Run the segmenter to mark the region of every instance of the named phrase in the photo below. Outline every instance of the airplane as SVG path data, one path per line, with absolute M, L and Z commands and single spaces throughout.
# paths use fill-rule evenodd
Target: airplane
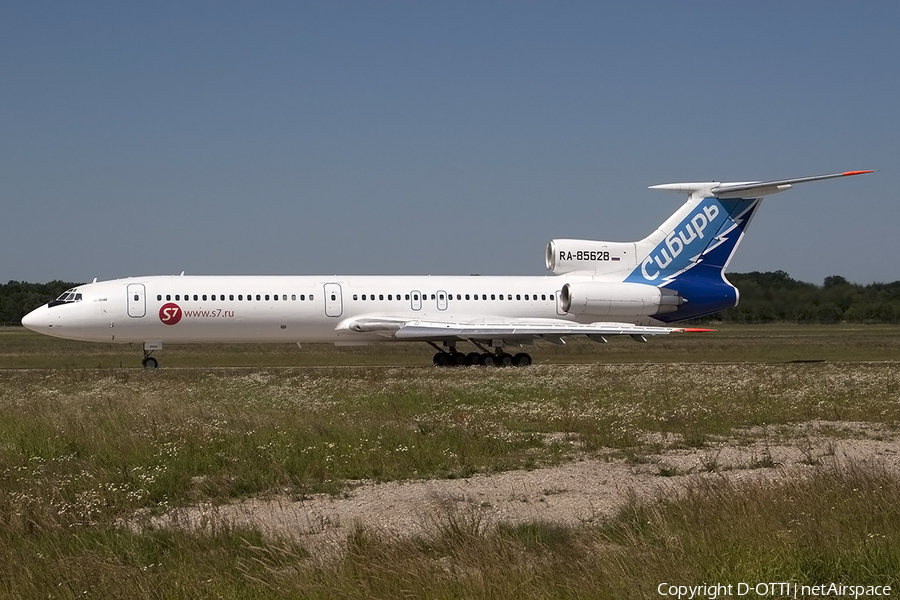
M 338 346 L 364 345 L 376 341 L 426 342 L 437 351 L 432 360 L 438 366 L 476 365 L 527 366 L 533 361 L 527 352 L 511 354 L 504 347 L 521 346 L 541 339 L 563 344 L 568 336 L 584 336 L 604 344 L 608 336 L 626 335 L 643 342 L 650 336 L 703 330 L 671 326 L 680 321 L 706 316 L 737 305 L 739 293 L 724 274 L 764 196 L 788 190 L 796 184 L 875 172 L 849 171 L 840 173 L 771 181 L 655 184 L 651 189 L 688 194 L 688 200 L 650 235 L 635 243 L 553 238 L 546 247 L 545 263 L 552 276 L 185 276 L 133 277 L 79 285 L 23 317 L 22 326 L 40 333 L 73 340 L 143 344 L 143 367 L 152 370 L 160 366 L 153 354 L 167 344 L 196 343 L 282 343 L 331 342 Z M 457 348 L 467 342 L 478 350 L 465 353 Z

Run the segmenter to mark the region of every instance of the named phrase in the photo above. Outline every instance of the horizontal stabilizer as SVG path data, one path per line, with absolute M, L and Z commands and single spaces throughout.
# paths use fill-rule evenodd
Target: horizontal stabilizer
M 766 196 L 790 189 L 792 185 L 797 184 L 876 172 L 871 170 L 864 170 L 860 171 L 849 171 L 838 173 L 796 178 L 757 182 L 739 182 L 729 183 L 711 182 L 662 184 L 649 187 L 652 189 L 692 194 L 696 193 L 721 199 L 738 198 L 753 198 Z

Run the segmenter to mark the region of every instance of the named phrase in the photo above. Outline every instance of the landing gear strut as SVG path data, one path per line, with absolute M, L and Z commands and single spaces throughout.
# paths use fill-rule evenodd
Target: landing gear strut
M 498 366 L 502 367 L 515 366 L 523 367 L 532 364 L 532 357 L 526 353 L 519 353 L 512 355 L 503 351 L 502 342 L 494 340 L 491 344 L 493 351 L 486 348 L 480 343 L 474 340 L 469 340 L 483 352 L 472 352 L 465 354 L 457 350 L 455 342 L 445 342 L 444 349 L 432 342 L 427 342 L 438 351 L 433 358 L 434 365 L 442 367 L 478 365 L 489 366 Z

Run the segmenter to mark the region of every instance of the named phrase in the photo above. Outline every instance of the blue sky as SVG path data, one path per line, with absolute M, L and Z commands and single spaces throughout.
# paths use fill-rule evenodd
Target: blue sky
M 543 247 L 554 236 L 621 241 L 643 238 L 681 204 L 682 196 L 648 190 L 649 185 L 678 181 L 775 179 L 859 169 L 880 169 L 878 174 L 805 185 L 767 200 L 729 270 L 785 270 L 795 278 L 816 283 L 835 273 L 858 283 L 900 280 L 896 248 L 900 210 L 896 182 L 900 152 L 899 3 L 895 2 L 339 2 L 50 2 L 0 3 L 0 281 L 90 280 L 153 274 L 543 274 Z

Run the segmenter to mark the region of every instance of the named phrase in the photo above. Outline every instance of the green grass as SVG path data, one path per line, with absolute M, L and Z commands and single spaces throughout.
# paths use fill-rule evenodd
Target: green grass
M 404 540 L 358 527 L 342 557 L 324 562 L 296 542 L 263 537 L 260 532 L 213 519 L 198 532 L 152 528 L 150 516 L 200 502 L 216 506 L 253 495 L 341 493 L 359 479 L 449 478 L 558 463 L 586 456 L 639 456 L 679 447 L 701 448 L 725 437 L 780 441 L 792 424 L 814 420 L 875 422 L 894 432 L 900 420 L 900 366 L 896 360 L 896 328 L 734 327 L 720 334 L 618 344 L 541 348 L 542 363 L 526 369 L 440 368 L 419 366 L 421 346 L 380 346 L 348 350 L 269 347 L 258 356 L 251 347 L 174 347 L 163 365 L 190 359 L 203 367 L 152 372 L 116 366 L 121 347 L 70 343 L 15 330 L 0 332 L 0 357 L 18 368 L 0 370 L 0 597 L 222 597 L 395 598 L 399 597 L 592 598 L 654 598 L 657 583 L 696 584 L 719 581 L 781 581 L 897 584 L 900 550 L 900 482 L 870 465 L 819 466 L 805 479 L 776 484 L 699 481 L 664 499 L 630 503 L 610 521 L 574 527 L 542 522 L 490 527 L 476 513 L 454 508 L 433 516 L 433 532 Z M 719 345 L 717 361 L 691 365 L 705 356 L 702 343 Z M 286 359 L 311 360 L 326 356 L 316 367 L 285 367 Z M 754 357 L 754 362 L 727 361 L 724 349 Z M 636 359 L 641 354 L 670 357 L 659 365 Z M 595 364 L 599 357 L 615 357 L 618 364 Z M 842 362 L 784 362 L 825 358 Z M 271 359 L 275 367 L 246 367 Z M 661 432 L 666 443 L 645 441 Z M 854 435 L 835 426 L 834 436 Z

